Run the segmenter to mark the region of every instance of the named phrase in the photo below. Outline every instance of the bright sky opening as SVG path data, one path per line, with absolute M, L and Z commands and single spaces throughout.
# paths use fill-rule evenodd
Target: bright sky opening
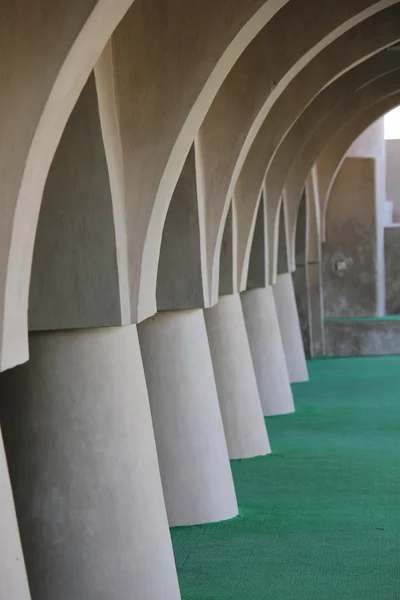
M 400 139 L 400 105 L 393 110 L 386 114 L 384 119 L 385 133 L 385 139 Z

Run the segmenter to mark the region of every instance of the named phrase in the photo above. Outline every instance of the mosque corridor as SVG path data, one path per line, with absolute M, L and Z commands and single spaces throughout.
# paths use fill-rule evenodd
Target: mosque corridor
M 400 356 L 313 360 L 309 362 L 310 382 L 293 385 L 296 408 L 295 414 L 266 418 L 273 454 L 263 457 L 231 462 L 240 510 L 240 517 L 217 524 L 172 529 L 173 544 L 183 600 L 354 600 L 398 600 L 400 587 L 399 560 L 400 518 L 399 514 Z

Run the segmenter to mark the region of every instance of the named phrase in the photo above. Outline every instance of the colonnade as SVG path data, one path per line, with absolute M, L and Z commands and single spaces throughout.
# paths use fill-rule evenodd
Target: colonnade
M 132 592 L 140 598 L 180 598 L 168 527 L 219 521 L 236 517 L 238 509 L 229 459 L 265 455 L 271 451 L 263 416 L 288 412 L 294 409 L 272 290 L 264 288 L 242 294 L 252 343 L 251 351 L 239 294 L 223 297 L 214 308 L 161 312 L 138 325 L 127 326 L 30 333 L 30 362 L 2 374 L 0 414 L 23 550 L 20 545 L 9 481 L 1 482 L 2 515 L 11 531 L 2 533 L 2 566 L 8 598 L 25 599 L 30 598 L 24 568 L 25 559 L 32 598 L 66 597 L 128 597 Z M 272 356 L 265 373 L 274 367 L 272 390 L 261 365 L 270 352 Z M 19 561 L 11 570 L 9 564 L 12 547 Z M 256 379 L 252 355 L 261 375 Z M 257 307 L 262 319 L 260 328 L 257 323 Z M 3 473 L 8 474 L 3 456 Z M 270 333 L 276 336 L 272 347 Z
M 0 443 L 0 598 L 7 600 L 180 599 L 169 528 L 236 518 L 239 510 L 229 461 L 271 454 L 264 416 L 291 414 L 295 408 L 290 384 L 309 380 L 293 277 L 297 266 L 303 282 L 310 356 L 324 355 L 321 255 L 330 190 L 352 141 L 368 126 L 400 101 L 400 53 L 393 50 L 400 37 L 397 25 L 400 8 L 394 0 L 337 2 L 329 9 L 313 0 L 174 0 L 40 0 L 12 2 L 0 20 L 1 56 L 0 172 L 2 181 L 0 239 L 0 371 L 0 421 L 5 451 Z M 304 199 L 305 229 L 300 231 L 299 206 Z M 301 239 L 301 263 L 295 252 Z

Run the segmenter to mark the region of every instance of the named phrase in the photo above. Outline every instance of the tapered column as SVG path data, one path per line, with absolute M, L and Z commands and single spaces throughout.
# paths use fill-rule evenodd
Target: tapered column
M 221 296 L 217 305 L 204 311 L 209 342 L 219 400 L 229 455 L 231 459 L 240 458 L 246 458 L 270 453 L 270 447 L 265 425 L 244 319 L 239 294 Z
M 277 281 L 273 286 L 273 290 L 278 318 L 289 375 L 290 383 L 309 381 L 308 373 L 303 342 L 301 332 L 299 319 L 291 272 L 278 275 Z
M 237 516 L 238 511 L 211 359 L 203 313 L 203 310 L 192 310 L 170 311 L 161 312 L 140 324 L 138 328 L 149 395 L 166 505 L 170 526 L 185 525 L 219 521 Z
M 20 539 L 12 492 L 11 488 L 1 432 L 0 429 L 0 598 L 6 600 L 31 600 Z
M 31 359 L 27 364 L 1 376 L 1 418 L 22 541 L 33 600 L 96 600 L 100 598 L 154 600 L 165 598 L 176 600 L 180 598 L 161 484 L 147 392 L 135 325 L 129 327 L 30 334 Z
M 294 411 L 293 397 L 289 381 L 288 373 L 277 316 L 273 294 L 271 287 L 246 290 L 241 295 L 242 304 L 247 332 L 259 391 L 264 414 L 268 416 L 290 413 Z

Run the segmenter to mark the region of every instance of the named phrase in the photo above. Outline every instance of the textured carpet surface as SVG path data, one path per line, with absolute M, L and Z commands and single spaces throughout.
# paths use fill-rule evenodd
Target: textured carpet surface
M 294 386 L 297 413 L 291 415 L 266 419 L 274 455 L 232 463 L 241 516 L 233 520 L 217 524 L 172 529 L 172 536 L 183 600 L 400 600 L 399 546 L 400 532 L 400 356 L 374 358 L 326 359 L 311 362 L 309 366 L 311 382 Z

